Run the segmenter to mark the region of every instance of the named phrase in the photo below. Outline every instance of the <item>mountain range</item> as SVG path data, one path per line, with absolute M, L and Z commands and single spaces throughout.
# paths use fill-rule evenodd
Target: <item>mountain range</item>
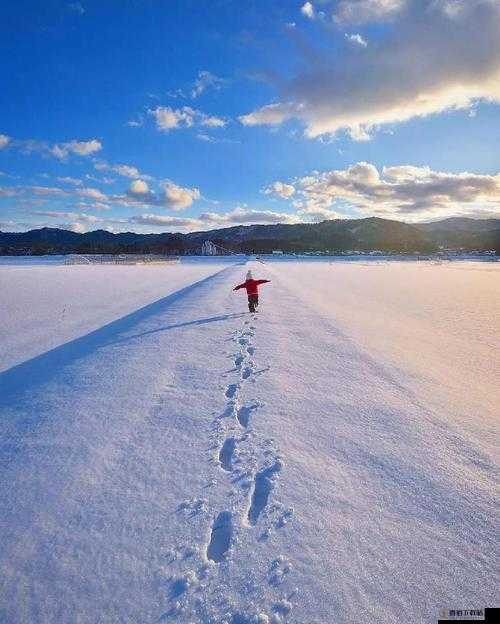
M 500 219 L 490 219 L 450 218 L 429 223 L 412 224 L 374 217 L 360 219 L 346 219 L 328 220 L 318 223 L 237 226 L 213 230 L 183 234 L 177 233 L 141 234 L 130 232 L 114 234 L 104 230 L 97 230 L 82 234 L 58 228 L 42 228 L 19 233 L 0 232 L 0 255 L 88 253 L 134 253 L 197 254 L 205 241 L 211 241 L 227 252 L 264 253 L 279 250 L 286 252 L 342 252 L 357 251 L 368 252 L 376 250 L 400 253 L 430 253 L 443 249 L 461 251 L 480 251 L 493 250 L 500 255 Z

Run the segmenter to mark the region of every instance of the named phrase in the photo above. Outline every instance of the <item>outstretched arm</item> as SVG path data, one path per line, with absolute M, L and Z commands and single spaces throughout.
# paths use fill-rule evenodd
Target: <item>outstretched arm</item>
M 267 280 L 263 279 L 264 280 L 257 280 L 257 283 L 258 285 L 266 283 L 270 283 L 271 280 Z
M 236 286 L 233 290 L 235 291 L 244 287 L 245 287 L 245 283 L 243 283 L 241 284 Z

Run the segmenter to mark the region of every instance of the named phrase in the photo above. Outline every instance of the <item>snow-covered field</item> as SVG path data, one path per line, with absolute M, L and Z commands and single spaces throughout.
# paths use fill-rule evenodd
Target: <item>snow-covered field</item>
M 47 266 L 42 264 L 11 266 L 0 264 L 0 286 L 4 294 L 0 322 L 0 335 L 2 346 L 0 357 L 0 371 L 85 334 L 168 295 L 182 296 L 186 287 L 192 288 L 200 281 L 227 266 L 227 261 L 210 262 L 173 265 L 101 266 Z
M 277 262 L 238 262 L 190 262 L 170 267 L 0 266 L 2 297 L 0 324 L 0 623 L 5 624 L 86 624 L 175 622 L 195 624 L 322 624 L 436 622 L 440 608 L 479 608 L 498 605 L 496 523 L 499 357 L 500 265 L 493 263 Z M 231 291 L 249 269 L 273 282 L 261 287 L 261 311 L 253 316 L 245 311 L 245 295 Z

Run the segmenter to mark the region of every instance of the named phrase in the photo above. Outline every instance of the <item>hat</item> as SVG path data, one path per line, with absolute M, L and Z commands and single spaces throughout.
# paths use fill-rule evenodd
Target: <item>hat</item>
M 253 278 L 253 275 L 251 270 L 248 270 L 247 274 L 246 275 L 246 279 L 248 280 Z

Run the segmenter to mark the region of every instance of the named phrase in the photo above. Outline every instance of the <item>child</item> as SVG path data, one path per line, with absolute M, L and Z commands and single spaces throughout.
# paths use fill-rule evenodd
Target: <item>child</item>
M 258 305 L 258 286 L 265 283 L 269 283 L 271 280 L 257 280 L 253 279 L 252 272 L 249 270 L 246 275 L 246 281 L 239 285 L 234 288 L 235 291 L 242 288 L 246 289 L 248 297 L 248 303 L 249 311 L 252 313 L 256 312 L 256 308 Z

